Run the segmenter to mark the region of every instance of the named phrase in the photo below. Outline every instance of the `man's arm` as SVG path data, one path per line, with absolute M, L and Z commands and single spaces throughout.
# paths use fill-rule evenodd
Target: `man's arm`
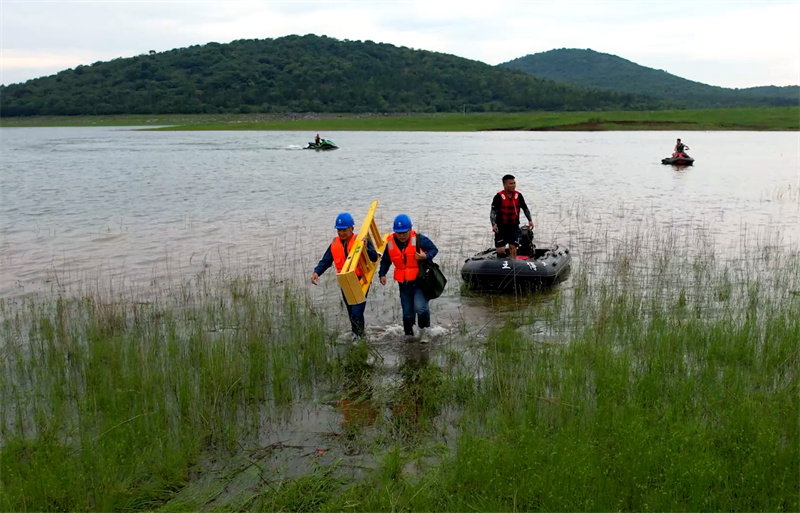
M 499 194 L 495 194 L 495 195 L 492 201 L 490 212 L 490 223 L 493 228 L 497 225 L 497 214 L 501 207 L 501 199 Z
M 371 240 L 367 239 L 367 252 L 369 259 L 373 262 L 377 261 L 378 259 L 378 254 L 371 241 Z
M 329 245 L 325 253 L 315 268 L 312 274 L 311 278 L 311 282 L 316 286 L 318 277 L 326 271 L 333 263 L 333 258 L 330 245 Z
M 379 278 L 384 277 L 387 273 L 391 264 L 391 260 L 389 256 L 388 250 L 382 254 L 379 270 Z
M 438 249 L 432 241 L 427 237 L 421 234 L 417 234 L 419 241 L 419 247 L 426 255 L 428 260 L 432 260 L 438 253 Z
M 528 207 L 522 194 L 520 192 L 519 197 L 519 205 L 521 209 L 524 213 L 528 220 L 531 227 L 532 229 L 533 225 L 533 221 L 531 213 Z

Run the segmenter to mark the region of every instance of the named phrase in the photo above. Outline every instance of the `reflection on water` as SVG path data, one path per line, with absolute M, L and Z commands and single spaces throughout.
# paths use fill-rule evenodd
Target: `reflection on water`
M 365 343 L 349 346 L 343 352 L 341 367 L 342 371 L 340 397 L 335 405 L 341 416 L 340 424 L 346 438 L 355 439 L 382 419 L 397 439 L 416 439 L 425 435 L 432 426 L 432 422 L 440 413 L 444 400 L 442 392 L 443 372 L 441 365 L 431 365 L 431 344 L 405 343 L 395 344 L 397 350 L 394 365 L 386 360 L 383 353 L 375 347 Z
M 499 297 L 463 293 L 459 271 L 465 257 L 492 246 L 487 210 L 503 174 L 513 173 L 535 216 L 537 240 L 567 244 L 574 254 L 573 269 L 584 260 L 614 262 L 626 257 L 612 253 L 615 241 L 636 237 L 643 251 L 687 251 L 696 246 L 697 232 L 709 239 L 720 256 L 735 254 L 743 233 L 776 232 L 779 244 L 796 244 L 800 236 L 798 138 L 792 133 L 699 132 L 681 135 L 692 144 L 697 162 L 693 168 L 674 169 L 659 162 L 676 134 L 657 132 L 561 133 L 517 132 L 489 133 L 386 133 L 338 132 L 335 139 L 341 150 L 327 153 L 300 150 L 310 136 L 303 132 L 146 132 L 115 128 L 2 129 L 2 184 L 0 208 L 0 297 L 16 297 L 40 291 L 55 291 L 65 295 L 93 292 L 146 298 L 200 274 L 222 275 L 237 272 L 299 283 L 345 333 L 347 321 L 333 273 L 322 275 L 319 288 L 309 285 L 309 274 L 334 235 L 333 220 L 338 211 L 351 210 L 358 223 L 373 199 L 380 202 L 376 221 L 387 231 L 396 213 L 409 213 L 416 229 L 432 237 L 441 251 L 437 259 L 450 281 L 443 297 L 432 302 L 433 324 L 452 331 L 465 322 L 478 327 L 531 301 L 547 300 L 548 295 Z M 371 290 L 366 323 L 381 334 L 400 323 L 399 294 L 394 283 Z M 686 236 L 669 248 L 649 248 L 659 233 L 676 229 Z M 558 287 L 570 290 L 571 279 Z M 758 155 L 745 149 L 759 147 Z
M 373 388 L 373 382 L 375 375 L 376 356 L 378 356 L 371 347 L 366 344 L 358 344 L 346 348 L 341 367 L 343 376 L 341 380 L 342 384 L 340 392 L 341 396 L 337 402 L 336 407 L 341 411 L 342 417 L 340 423 L 348 436 L 353 436 L 354 432 L 374 424 L 380 412 L 380 406 L 375 400 Z

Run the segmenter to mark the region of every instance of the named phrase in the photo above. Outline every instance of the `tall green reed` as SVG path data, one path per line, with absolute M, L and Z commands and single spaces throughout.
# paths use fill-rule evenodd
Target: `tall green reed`
M 564 289 L 565 300 L 541 304 L 491 333 L 485 352 L 486 375 L 463 417 L 471 421 L 462 429 L 457 450 L 436 476 L 437 486 L 426 507 L 459 510 L 753 510 L 794 511 L 800 506 L 797 476 L 800 469 L 800 399 L 800 252 L 776 243 L 777 235 L 759 237 L 741 247 L 744 258 L 718 259 L 711 244 L 693 252 L 675 251 L 686 245 L 678 230 L 654 238 L 646 231 L 632 230 L 602 253 L 613 257 L 605 262 L 586 262 L 573 275 L 573 290 Z M 528 337 L 519 327 L 529 323 L 550 325 L 539 338 Z
M 657 232 L 632 228 L 596 253 L 604 258 L 584 258 L 573 274 L 572 286 L 562 288 L 558 299 L 532 305 L 490 333 L 467 400 L 463 402 L 456 445 L 439 464 L 418 477 L 397 472 L 397 460 L 389 458 L 370 480 L 356 485 L 321 509 L 385 510 L 584 511 L 637 510 L 647 511 L 742 510 L 796 511 L 800 506 L 800 375 L 800 253 L 794 247 L 778 244 L 779 235 L 767 233 L 746 241 L 731 258 L 719 257 L 706 232 L 676 229 Z
M 193 284 L 176 288 L 178 300 L 168 297 L 145 303 L 119 300 L 110 301 L 91 296 L 50 301 L 33 298 L 4 304 L 2 376 L 0 382 L 3 404 L 0 502 L 5 510 L 139 509 L 163 499 L 184 482 L 203 454 L 236 450 L 241 440 L 254 436 L 264 420 L 274 417 L 281 409 L 313 394 L 313 382 L 328 374 L 327 354 L 331 335 L 325 330 L 323 320 L 308 304 L 302 293 L 287 286 L 255 282 L 249 277 L 226 278 L 216 283 L 202 276 Z

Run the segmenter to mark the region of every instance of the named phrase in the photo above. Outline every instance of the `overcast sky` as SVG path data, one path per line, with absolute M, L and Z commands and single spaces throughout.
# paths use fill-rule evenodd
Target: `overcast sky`
M 672 1 L 667 0 L 451 1 L 435 0 L 405 1 L 343 1 L 301 2 L 241 0 L 185 1 L 159 0 L 0 0 L 0 83 L 6 85 L 52 74 L 79 65 L 213 42 L 226 43 L 239 39 L 275 38 L 293 34 L 313 34 L 352 40 L 366 40 L 447 53 L 495 65 L 519 57 L 558 48 L 589 48 L 696 81 L 724 87 L 800 85 L 800 0 L 723 1 L 719 0 Z

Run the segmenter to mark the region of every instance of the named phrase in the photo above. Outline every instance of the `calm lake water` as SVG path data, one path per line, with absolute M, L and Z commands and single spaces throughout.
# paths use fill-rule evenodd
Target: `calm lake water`
M 295 282 L 309 292 L 315 304 L 329 312 L 343 333 L 348 330 L 334 273 L 328 270 L 317 288 L 308 283 L 310 274 L 335 233 L 332 222 L 339 211 L 351 211 L 359 225 L 374 199 L 379 201 L 377 219 L 382 231 L 390 231 L 394 215 L 407 212 L 417 230 L 431 237 L 440 249 L 438 260 L 451 280 L 443 297 L 432 303 L 433 323 L 446 330 L 467 318 L 479 323 L 496 315 L 497 299 L 461 293 L 459 270 L 465 257 L 492 245 L 488 206 L 505 173 L 513 174 L 534 215 L 538 240 L 568 244 L 579 267 L 588 254 L 603 260 L 609 242 L 636 231 L 697 230 L 707 235 L 723 257 L 736 258 L 742 239 L 753 236 L 796 248 L 800 239 L 800 136 L 796 133 L 734 132 L 592 132 L 588 133 L 494 132 L 489 133 L 355 132 L 322 133 L 341 146 L 337 151 L 319 152 L 302 149 L 315 134 L 303 132 L 151 132 L 122 128 L 0 128 L 0 298 L 14 298 L 44 291 L 75 295 L 95 289 L 144 298 L 166 284 L 206 273 L 243 272 Z M 400 311 L 396 285 L 381 287 L 375 279 L 367 311 L 367 324 L 374 330 L 399 329 Z M 694 167 L 676 168 L 659 163 L 670 152 L 677 136 L 687 143 L 696 162 Z M 687 251 L 691 240 L 676 247 Z

